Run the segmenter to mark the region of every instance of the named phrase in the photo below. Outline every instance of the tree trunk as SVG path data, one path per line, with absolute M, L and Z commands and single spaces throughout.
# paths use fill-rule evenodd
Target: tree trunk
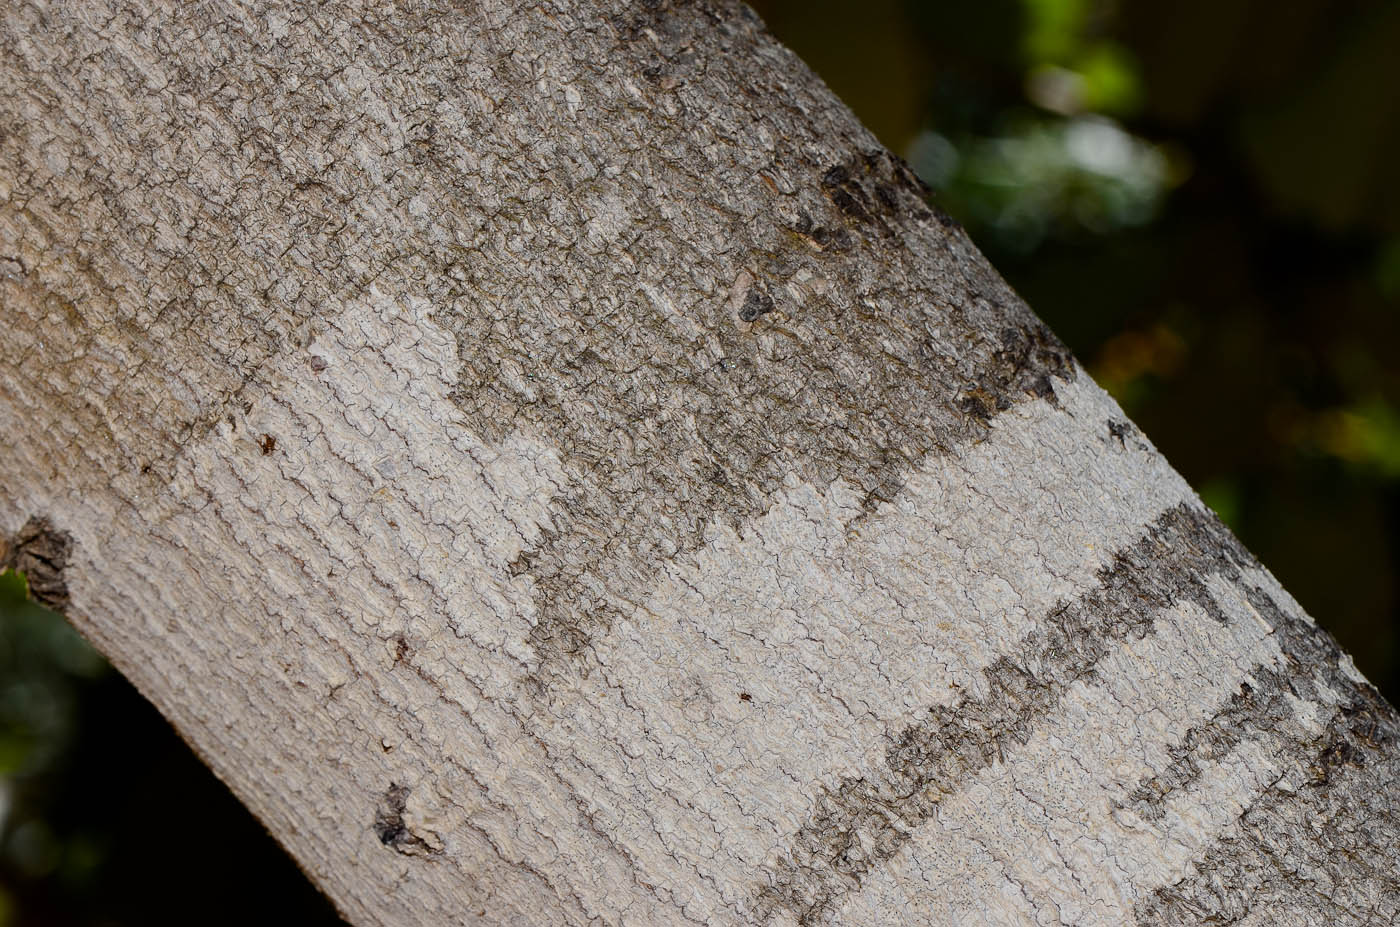
M 140 687 L 355 924 L 977 924 L 1391 924 L 1400 914 L 1400 720 L 1333 643 L 1225 530 L 893 158 L 742 5 L 716 2 L 193 4 L 139 0 L 66 4 L 13 0 L 0 15 L 0 293 L 6 326 L 0 372 L 0 532 L 4 554 Z

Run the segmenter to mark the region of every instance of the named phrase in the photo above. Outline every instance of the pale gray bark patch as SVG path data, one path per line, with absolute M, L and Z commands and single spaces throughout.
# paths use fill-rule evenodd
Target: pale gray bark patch
M 69 562 L 72 540 L 68 533 L 58 529 L 45 517 L 31 517 L 19 530 L 9 537 L 0 536 L 0 570 L 14 570 L 25 575 L 30 596 L 36 601 L 52 609 L 62 611 L 68 604 L 69 594 L 64 572 Z
M 819 798 L 819 809 L 770 868 L 754 893 L 766 915 L 788 911 L 802 924 L 824 923 L 874 868 L 898 852 L 915 827 L 936 815 L 941 800 L 1024 744 L 1074 683 L 1088 678 L 1116 642 L 1149 634 L 1158 614 L 1180 601 L 1192 602 L 1217 621 L 1227 620 L 1206 581 L 1217 574 L 1235 583 L 1258 564 L 1212 514 L 1184 504 L 1162 514 L 1137 543 L 1118 553 L 1098 577 L 1098 588 L 1053 610 L 1015 653 L 1002 656 L 984 671 L 990 694 L 929 709 L 930 717 L 897 735 L 886 756 L 886 767 L 875 776 L 849 778 Z M 1298 698 L 1325 702 L 1307 674 L 1320 674 L 1320 682 L 1345 695 L 1364 737 L 1339 747 L 1296 742 L 1283 747 L 1329 757 L 1319 768 L 1335 768 L 1337 753 L 1352 762 L 1392 739 L 1396 715 L 1382 699 L 1340 666 L 1341 655 L 1331 638 L 1311 623 L 1282 611 L 1263 589 L 1245 586 L 1249 601 L 1280 635 L 1299 678 L 1260 673 L 1258 701 L 1232 704 L 1244 738 L 1279 720 L 1271 696 L 1291 692 Z M 1374 757 L 1400 772 L 1396 759 L 1383 753 Z M 1133 791 L 1133 801 L 1155 787 L 1149 783 Z M 1210 737 L 1185 738 L 1198 745 L 1213 742 Z M 1355 844 L 1362 852 L 1370 848 L 1364 838 Z M 1181 769 L 1167 773 L 1185 779 Z

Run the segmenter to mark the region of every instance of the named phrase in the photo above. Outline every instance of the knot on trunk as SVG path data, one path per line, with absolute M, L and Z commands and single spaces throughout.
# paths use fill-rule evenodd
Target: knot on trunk
M 25 574 L 31 598 L 43 605 L 57 611 L 63 611 L 69 603 L 69 594 L 64 575 L 71 553 L 72 539 L 69 534 L 58 529 L 45 517 L 31 517 L 15 534 L 8 537 L 0 536 L 0 571 L 8 569 Z

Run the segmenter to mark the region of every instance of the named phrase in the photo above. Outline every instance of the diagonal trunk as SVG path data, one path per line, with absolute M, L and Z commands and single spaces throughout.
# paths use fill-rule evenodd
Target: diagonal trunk
M 0 13 L 0 285 L 7 344 L 0 368 L 0 529 L 5 555 L 148 695 L 354 923 L 1384 924 L 1400 912 L 1399 720 L 1332 643 L 1217 521 L 946 218 L 928 207 L 918 183 L 742 5 L 720 2 L 235 5 L 13 2 Z

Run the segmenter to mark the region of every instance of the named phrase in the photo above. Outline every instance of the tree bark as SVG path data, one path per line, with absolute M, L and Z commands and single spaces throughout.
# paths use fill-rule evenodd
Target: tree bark
M 1400 918 L 1397 716 L 1278 584 L 1225 530 L 893 158 L 741 4 L 714 2 L 195 4 L 139 0 L 69 4 L 15 0 L 0 12 L 0 294 L 6 323 L 0 373 L 0 528 L 5 556 L 140 688 L 355 924 L 1121 924 L 1381 924 Z

